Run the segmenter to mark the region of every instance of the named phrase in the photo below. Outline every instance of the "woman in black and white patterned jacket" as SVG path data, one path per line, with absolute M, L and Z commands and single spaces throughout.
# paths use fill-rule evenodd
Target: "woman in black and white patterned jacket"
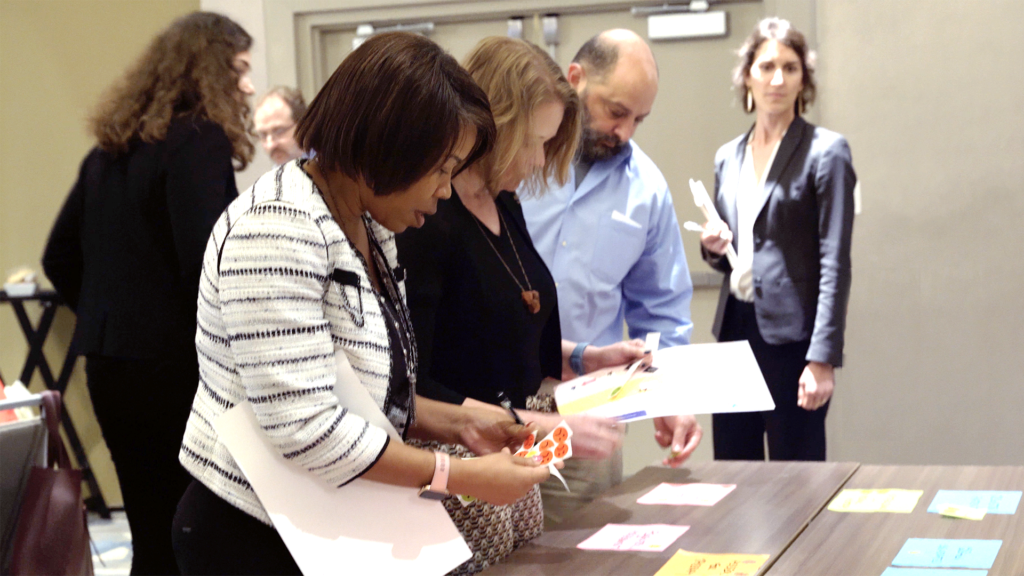
M 486 97 L 457 62 L 426 38 L 394 32 L 373 37 L 342 62 L 298 124 L 297 136 L 304 149 L 316 151 L 314 160 L 295 160 L 263 176 L 227 209 L 214 228 L 206 252 L 200 286 L 197 340 L 201 379 L 179 457 L 195 479 L 180 502 L 173 533 L 177 558 L 184 573 L 299 573 L 247 479 L 211 426 L 214 420 L 235 405 L 248 400 L 264 433 L 283 456 L 339 488 L 357 477 L 398 485 L 444 490 L 444 473 L 450 490 L 497 504 L 512 503 L 549 475 L 546 469 L 501 450 L 522 440 L 527 432 L 507 415 L 428 400 L 415 395 L 416 351 L 393 234 L 420 225 L 450 193 L 451 176 L 489 150 L 496 132 Z M 345 408 L 335 395 L 337 359 L 345 360 L 401 437 L 462 443 L 487 456 L 472 460 L 453 459 L 390 440 L 386 431 Z

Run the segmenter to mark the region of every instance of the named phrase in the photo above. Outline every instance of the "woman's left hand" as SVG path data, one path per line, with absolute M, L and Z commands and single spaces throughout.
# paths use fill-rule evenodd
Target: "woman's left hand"
M 588 346 L 584 351 L 582 360 L 585 373 L 589 373 L 604 368 L 618 366 L 631 363 L 645 357 L 645 341 L 638 339 L 619 342 L 606 346 L 599 347 L 595 346 Z
M 514 451 L 520 448 L 531 432 L 539 432 L 538 426 L 531 422 L 524 425 L 516 424 L 506 412 L 481 408 L 462 406 L 465 412 L 463 421 L 458 433 L 458 443 L 464 445 L 475 454 L 482 455 L 498 452 L 503 448 L 508 448 Z
M 834 367 L 829 364 L 811 361 L 806 366 L 799 380 L 798 399 L 798 406 L 809 411 L 817 410 L 829 400 L 834 390 Z

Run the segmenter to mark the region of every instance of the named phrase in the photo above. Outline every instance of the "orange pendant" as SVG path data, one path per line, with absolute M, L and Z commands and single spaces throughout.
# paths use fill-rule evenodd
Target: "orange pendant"
M 530 290 L 526 291 L 522 291 L 521 296 L 525 307 L 530 313 L 535 314 L 539 312 L 541 308 L 539 292 L 535 290 Z

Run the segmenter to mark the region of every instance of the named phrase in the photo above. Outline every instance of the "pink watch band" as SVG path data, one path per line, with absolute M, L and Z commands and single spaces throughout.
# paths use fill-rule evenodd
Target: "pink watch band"
M 434 473 L 430 485 L 431 491 L 440 492 L 447 492 L 447 487 L 450 470 L 450 455 L 445 452 L 434 452 L 435 460 L 435 464 Z

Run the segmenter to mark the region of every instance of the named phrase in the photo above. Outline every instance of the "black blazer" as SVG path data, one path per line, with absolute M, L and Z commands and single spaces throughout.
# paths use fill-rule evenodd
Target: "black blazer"
M 846 315 L 851 282 L 851 264 L 850 253 L 854 213 L 854 188 L 857 182 L 848 145 L 843 135 L 812 125 L 797 116 L 784 136 L 766 180 L 761 207 L 753 225 L 754 243 L 753 269 L 754 303 L 758 327 L 766 342 L 776 344 L 811 340 L 806 359 L 841 367 Z M 736 194 L 739 187 L 740 170 L 750 132 L 719 148 L 716 157 L 715 206 L 731 231 L 737 232 Z M 713 329 L 716 338 L 720 335 L 729 289 L 729 265 L 727 260 L 703 251 L 704 260 L 727 275 L 723 284 Z
M 73 342 L 75 353 L 137 358 L 158 358 L 194 349 L 198 286 L 206 242 L 219 215 L 238 194 L 233 173 L 231 142 L 218 124 L 189 117 L 173 119 L 164 140 L 152 143 L 134 141 L 129 151 L 115 156 L 95 147 L 83 161 L 78 178 L 53 227 L 43 255 L 43 268 L 59 294 L 78 315 Z

